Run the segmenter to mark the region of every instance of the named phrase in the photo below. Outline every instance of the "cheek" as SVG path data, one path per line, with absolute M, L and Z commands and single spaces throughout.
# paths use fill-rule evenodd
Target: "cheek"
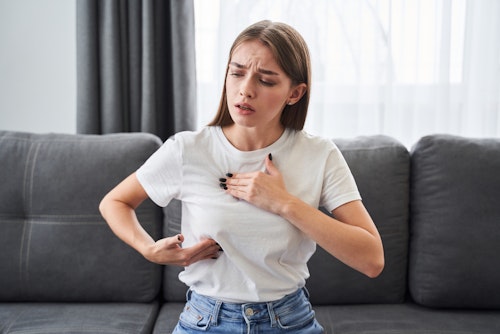
M 265 97 L 267 97 L 268 105 L 274 109 L 278 109 L 280 110 L 284 107 L 286 100 L 286 98 L 281 94 L 269 94 Z
M 231 82 L 226 81 L 226 84 L 225 88 L 226 92 L 226 96 L 228 99 L 234 97 L 237 90 L 234 84 L 229 83 Z

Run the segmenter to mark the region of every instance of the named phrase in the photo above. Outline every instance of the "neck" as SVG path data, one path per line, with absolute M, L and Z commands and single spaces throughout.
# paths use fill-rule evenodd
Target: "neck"
M 279 127 L 262 129 L 241 127 L 235 124 L 233 124 L 222 128 L 224 134 L 230 143 L 236 148 L 241 151 L 252 151 L 264 148 L 269 146 L 278 140 L 284 132 L 284 127 L 280 126 Z

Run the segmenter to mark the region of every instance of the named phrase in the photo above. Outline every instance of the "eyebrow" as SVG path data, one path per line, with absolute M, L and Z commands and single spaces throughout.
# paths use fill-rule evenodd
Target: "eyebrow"
M 259 68 L 258 71 L 260 73 L 268 75 L 279 75 L 279 73 L 270 70 Z M 234 62 L 230 62 L 229 65 L 231 65 L 241 69 L 248 69 L 248 67 L 244 65 Z

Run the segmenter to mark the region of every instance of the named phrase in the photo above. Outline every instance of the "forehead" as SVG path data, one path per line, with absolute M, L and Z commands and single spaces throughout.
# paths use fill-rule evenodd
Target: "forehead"
M 240 43 L 234 50 L 231 56 L 230 62 L 234 62 L 248 67 L 253 66 L 264 67 L 277 70 L 281 68 L 276 61 L 274 56 L 269 47 L 263 43 L 257 40 L 250 40 Z

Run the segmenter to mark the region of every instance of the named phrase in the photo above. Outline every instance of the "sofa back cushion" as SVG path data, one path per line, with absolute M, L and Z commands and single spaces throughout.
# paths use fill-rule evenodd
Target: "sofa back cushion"
M 500 267 L 498 259 L 500 252 L 500 139 L 470 139 L 446 135 L 435 135 L 422 138 L 412 149 L 411 228 L 409 284 L 411 295 L 416 302 L 429 307 L 486 308 L 500 308 L 499 284 L 500 280 Z
M 140 166 L 162 143 L 157 137 L 145 134 L 85 135 L 35 134 L 0 131 L 0 301 L 126 301 L 143 302 L 152 300 L 159 292 L 162 267 L 150 264 L 132 249 L 119 240 L 111 231 L 99 213 L 98 206 L 101 199 L 109 190 Z M 145 228 L 156 238 L 161 235 L 162 211 L 151 202 L 147 201 L 138 208 L 138 215 Z
M 306 283 L 311 295 L 311 301 L 316 304 L 367 303 L 386 303 L 403 301 L 407 289 L 406 278 L 407 267 L 409 190 L 409 151 L 397 141 L 385 136 L 371 136 L 345 140 L 334 140 L 344 155 L 353 173 L 362 196 L 364 203 L 379 229 L 384 243 L 386 262 L 386 267 L 381 276 L 375 279 L 370 279 L 343 264 L 319 247 L 309 263 L 311 278 Z M 164 298 L 169 301 L 185 301 L 186 286 L 177 279 L 180 268 L 166 266 L 164 278 Z M 181 203 L 173 200 L 165 209 L 165 235 L 171 236 L 180 232 L 181 216 Z
M 178 275 L 183 269 L 182 267 L 172 266 L 164 266 L 163 287 L 163 296 L 166 301 L 175 302 L 186 302 L 186 296 L 187 286 L 179 280 Z M 181 233 L 182 207 L 182 202 L 178 200 L 172 200 L 164 209 L 164 236 L 172 236 Z
M 410 161 L 408 149 L 399 142 L 387 136 L 367 136 L 350 139 L 335 139 L 334 141 L 342 152 L 354 176 L 364 204 L 376 225 L 382 238 L 385 255 L 385 267 L 381 275 L 374 279 L 369 278 L 345 265 L 319 247 L 309 262 L 310 276 L 307 286 L 311 296 L 311 302 L 315 304 L 393 303 L 404 302 L 407 286 L 407 266 L 409 210 L 409 185 Z

